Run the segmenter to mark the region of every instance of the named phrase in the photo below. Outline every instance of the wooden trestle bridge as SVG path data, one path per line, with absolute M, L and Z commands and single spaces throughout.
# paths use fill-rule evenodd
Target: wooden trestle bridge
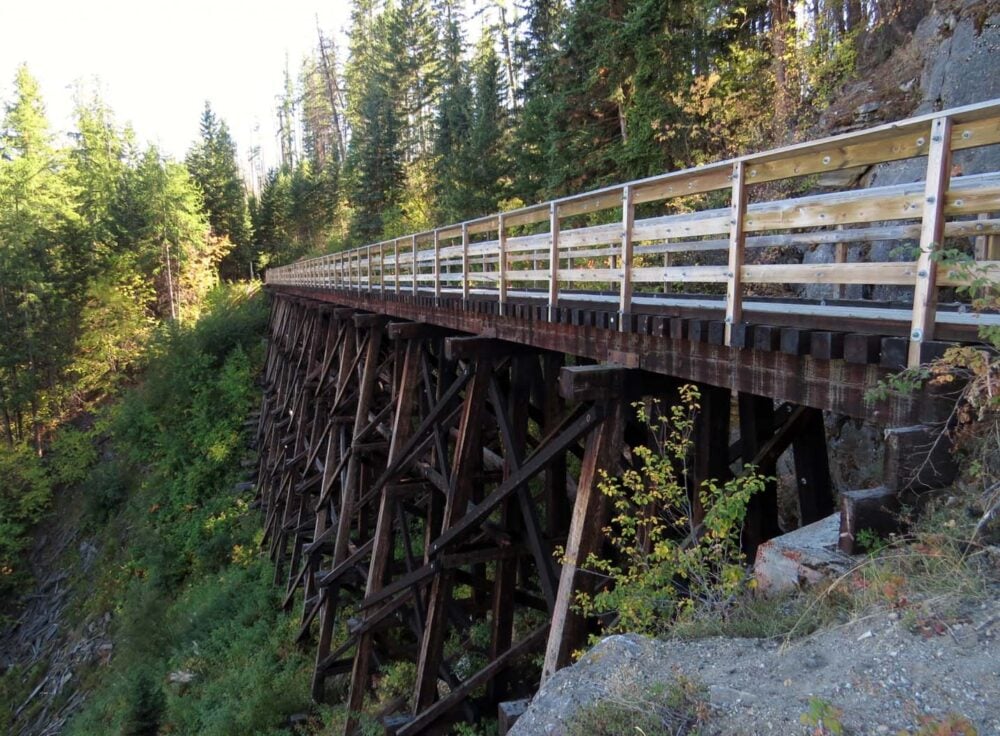
M 497 706 L 529 695 L 583 645 L 593 625 L 573 611 L 573 592 L 594 583 L 581 569 L 588 554 L 601 551 L 605 508 L 597 480 L 633 462 L 629 448 L 648 441 L 629 403 L 650 396 L 669 406 L 682 383 L 695 383 L 702 394 L 688 481 L 693 488 L 752 463 L 769 475 L 786 449 L 793 453 L 800 524 L 810 523 L 844 507 L 842 543 L 851 548 L 857 489 L 831 488 L 823 412 L 868 420 L 888 429 L 884 487 L 860 495 L 877 506 L 915 480 L 900 469 L 919 466 L 918 438 L 948 415 L 949 399 L 928 390 L 874 401 L 865 392 L 892 372 L 939 355 L 949 344 L 977 341 L 977 327 L 1000 324 L 1000 315 L 973 312 L 955 296 L 970 271 L 945 265 L 934 255 L 948 245 L 975 256 L 974 276 L 993 280 L 1000 264 L 1000 171 L 962 171 L 962 150 L 1000 144 L 1000 100 L 684 171 L 680 171 L 271 269 L 266 273 L 273 306 L 259 435 L 259 497 L 266 521 L 266 540 L 288 608 L 301 607 L 300 642 L 315 641 L 314 697 L 322 698 L 330 677 L 347 674 L 348 734 L 358 729 L 374 681 L 390 663 L 411 662 L 416 682 L 413 694 L 380 705 L 379 721 L 399 735 L 445 732 L 449 723 L 497 713 Z M 915 159 L 916 182 L 867 189 L 823 190 L 833 171 L 845 176 L 901 159 Z M 780 532 L 774 483 L 752 501 L 743 535 L 748 553 Z M 920 247 L 910 261 L 872 261 L 886 240 Z M 826 263 L 801 262 L 818 248 L 830 254 Z M 919 485 L 936 483 L 925 471 Z

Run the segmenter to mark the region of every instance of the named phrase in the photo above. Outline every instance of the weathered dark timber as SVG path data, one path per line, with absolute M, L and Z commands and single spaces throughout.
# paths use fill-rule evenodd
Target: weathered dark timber
M 654 397 L 666 408 L 678 400 L 678 386 L 697 375 L 700 398 L 689 478 L 693 530 L 703 515 L 698 490 L 703 482 L 727 480 L 735 461 L 756 465 L 769 476 L 786 448 L 794 454 L 801 521 L 819 518 L 833 507 L 822 411 L 836 409 L 871 419 L 939 416 L 948 397 L 920 395 L 869 405 L 855 393 L 885 375 L 886 338 L 740 322 L 734 347 L 725 347 L 723 322 L 675 315 L 631 315 L 620 331 L 618 314 L 580 307 L 557 310 L 558 322 L 548 322 L 537 305 L 517 305 L 504 316 L 485 304 L 444 297 L 438 303 L 400 293 L 377 301 L 356 290 L 337 303 L 274 291 L 270 346 L 263 375 L 264 399 L 257 423 L 260 464 L 256 486 L 265 523 L 265 547 L 273 557 L 286 608 L 301 604 L 300 642 L 315 644 L 314 697 L 323 699 L 327 677 L 350 670 L 348 733 L 352 733 L 378 668 L 409 656 L 418 668 L 412 709 L 401 700 L 378 717 L 401 733 L 445 733 L 449 722 L 495 712 L 498 704 L 530 695 L 538 680 L 564 665 L 596 625 L 572 612 L 571 601 L 595 579 L 580 572 L 588 555 L 601 550 L 606 505 L 596 486 L 600 471 L 613 472 L 629 445 L 646 441 L 632 417 L 629 402 Z M 745 535 L 751 548 L 778 532 L 773 482 L 751 505 Z M 485 624 L 489 644 L 475 653 L 485 664 L 464 680 L 455 673 L 456 657 L 470 655 L 470 630 Z M 532 671 L 522 654 L 533 648 L 546 650 L 542 671 Z M 548 622 L 525 640 L 523 623 L 540 612 Z M 730 437 L 734 403 L 739 409 L 739 438 Z M 570 472 L 566 457 L 580 458 L 579 473 Z M 461 654 L 447 649 L 449 640 L 465 642 Z M 567 550 L 562 561 L 551 556 L 557 544 Z
M 378 294 L 333 292 L 285 286 L 267 287 L 277 293 L 332 303 L 348 302 L 360 309 L 388 314 L 392 317 L 433 324 L 467 334 L 486 336 L 558 353 L 580 356 L 601 361 L 613 354 L 643 370 L 799 404 L 892 426 L 943 421 L 949 412 L 949 403 L 926 393 L 891 397 L 878 402 L 866 401 L 866 391 L 892 371 L 879 365 L 849 363 L 843 360 L 844 333 L 811 331 L 809 354 L 793 354 L 782 350 L 762 351 L 723 346 L 724 323 L 709 320 L 707 341 L 673 340 L 661 330 L 660 334 L 627 333 L 593 327 L 582 327 L 515 316 L 483 315 L 446 301 L 447 306 L 428 309 L 413 302 L 409 296 L 383 300 Z

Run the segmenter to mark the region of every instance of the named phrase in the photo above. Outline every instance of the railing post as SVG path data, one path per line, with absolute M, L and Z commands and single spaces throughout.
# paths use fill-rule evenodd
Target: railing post
M 411 236 L 412 252 L 412 272 L 411 287 L 412 295 L 416 296 L 418 291 L 417 268 L 417 235 Z
M 393 240 L 394 254 L 394 293 L 398 295 L 400 292 L 400 257 L 399 242 L 398 238 Z
M 440 242 L 439 232 L 436 228 L 433 232 L 434 264 L 434 289 L 435 305 L 439 305 L 441 296 L 441 265 Z
M 619 260 L 620 268 L 619 331 L 627 331 L 630 320 L 633 291 L 632 277 L 633 255 L 633 230 L 635 209 L 634 204 L 634 189 L 626 184 L 623 189 L 623 197 L 621 248 Z
M 498 289 L 499 311 L 500 315 L 506 315 L 507 311 L 507 243 L 505 215 L 501 213 L 498 216 Z
M 559 281 L 558 275 L 559 269 L 559 217 L 557 204 L 553 201 L 550 205 L 550 242 L 549 265 L 548 306 L 548 321 L 556 321 L 558 311 Z
M 932 254 L 942 245 L 944 230 L 944 214 L 945 198 L 950 182 L 952 121 L 947 117 L 934 119 L 931 128 L 931 141 L 929 146 L 920 239 L 920 251 L 917 262 L 917 277 L 915 283 L 908 360 L 908 367 L 920 365 L 921 344 L 924 340 L 933 339 L 937 300 L 937 263 Z
M 1000 260 L 1000 236 L 994 234 L 977 236 L 975 243 L 975 259 L 979 261 L 987 260 L 991 261 L 996 260 Z M 983 221 L 990 219 L 990 213 L 980 213 L 976 219 Z
M 462 293 L 463 301 L 469 300 L 469 276 L 470 272 L 469 251 L 469 233 L 467 223 L 463 222 L 461 230 L 462 244 Z
M 367 276 L 366 287 L 366 291 L 372 292 L 373 288 L 372 263 L 372 246 L 368 245 L 366 248 L 366 272 Z
M 384 248 L 384 242 L 380 242 L 378 246 L 379 250 L 379 277 L 380 293 L 384 298 L 385 292 Z
M 741 273 L 743 264 L 745 240 L 744 224 L 747 202 L 747 196 L 745 182 L 745 165 L 743 161 L 738 161 L 733 164 L 732 179 L 732 198 L 727 279 L 727 291 L 725 325 L 725 345 L 731 345 L 732 331 L 733 326 L 742 319 L 742 290 Z

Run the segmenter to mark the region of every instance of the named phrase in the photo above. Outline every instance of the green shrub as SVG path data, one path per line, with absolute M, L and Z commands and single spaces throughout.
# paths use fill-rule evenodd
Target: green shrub
M 263 301 L 238 292 L 217 292 L 210 309 L 196 324 L 165 330 L 156 337 L 144 383 L 126 395 L 107 420 L 113 458 L 98 466 L 87 481 L 88 508 L 127 541 L 117 558 L 103 568 L 97 598 L 115 610 L 115 655 L 81 712 L 69 725 L 68 732 L 77 736 L 122 733 L 135 724 L 153 724 L 154 718 L 126 718 L 126 714 L 156 714 L 156 688 L 163 693 L 158 732 L 218 736 L 285 733 L 289 715 L 309 710 L 310 662 L 291 643 L 297 620 L 281 612 L 271 564 L 251 552 L 259 546 L 260 518 L 232 488 L 243 472 L 238 462 L 245 451 L 244 420 L 259 398 L 253 381 L 262 358 L 261 337 L 267 319 Z M 188 684 L 169 683 L 169 674 L 180 671 L 194 675 Z
M 22 444 L 13 446 L 0 445 L 0 594 L 7 595 L 16 590 L 27 578 L 28 570 L 22 555 L 30 542 L 29 531 L 49 507 L 52 493 L 51 480 L 40 459 L 30 446 Z
M 706 482 L 698 490 L 705 518 L 696 526 L 692 520 L 685 468 L 692 449 L 691 437 L 700 394 L 690 385 L 681 388 L 680 401 L 663 414 L 657 405 L 636 404 L 638 417 L 654 440 L 651 447 L 638 446 L 632 449 L 638 468 L 627 470 L 618 478 L 605 475 L 599 487 L 612 504 L 612 523 L 604 531 L 616 553 L 611 557 L 589 556 L 587 567 L 613 584 L 593 594 L 578 592 L 577 605 L 584 614 L 594 616 L 614 615 L 612 630 L 661 634 L 698 608 L 716 608 L 732 603 L 749 584 L 740 547 L 740 534 L 750 496 L 764 488 L 765 479 L 748 467 L 740 477 L 724 483 Z
M 159 730 L 166 703 L 166 698 L 159 684 L 148 672 L 140 671 L 131 682 L 127 702 L 127 711 L 121 731 L 122 736 L 156 736 Z

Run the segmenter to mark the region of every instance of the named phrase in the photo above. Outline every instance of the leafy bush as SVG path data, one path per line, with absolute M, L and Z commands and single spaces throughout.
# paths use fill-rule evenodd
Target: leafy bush
M 7 595 L 26 579 L 27 571 L 22 555 L 29 543 L 29 530 L 47 509 L 51 500 L 52 487 L 50 477 L 36 453 L 26 443 L 12 446 L 0 446 L 0 594 Z
M 586 566 L 614 584 L 594 594 L 578 593 L 577 604 L 585 615 L 614 615 L 613 630 L 664 634 L 676 620 L 684 618 L 698 606 L 716 608 L 731 602 L 748 584 L 739 536 L 750 497 L 764 487 L 764 478 L 747 468 L 744 474 L 723 484 L 706 481 L 698 491 L 705 518 L 696 526 L 691 517 L 691 505 L 687 488 L 686 466 L 692 447 L 691 436 L 700 396 L 694 386 L 683 386 L 679 402 L 664 414 L 657 405 L 636 404 L 638 416 L 653 439 L 652 447 L 633 447 L 638 468 L 628 469 L 618 478 L 605 475 L 599 489 L 609 498 L 613 509 L 612 524 L 604 530 L 616 554 L 609 558 L 591 555 Z

